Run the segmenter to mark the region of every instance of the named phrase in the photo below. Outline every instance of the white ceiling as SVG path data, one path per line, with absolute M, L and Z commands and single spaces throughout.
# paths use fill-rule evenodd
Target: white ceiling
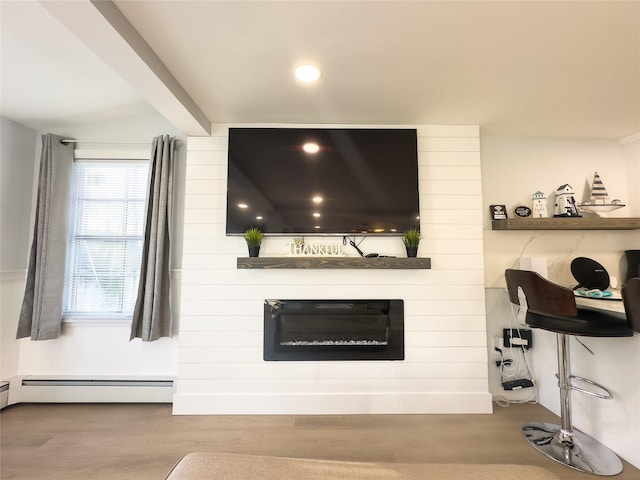
M 399 1 L 159 1 L 115 0 L 115 5 L 126 18 L 118 27 L 111 17 L 110 21 L 121 34 L 126 19 L 154 51 L 154 71 L 185 110 L 202 113 L 208 123 L 400 124 L 479 124 L 484 134 L 610 138 L 619 139 L 640 132 L 640 1 Z M 0 1 L 2 24 L 2 115 L 38 130 L 76 123 L 158 110 L 179 127 L 182 123 L 148 85 L 152 84 L 122 52 L 125 37 L 100 42 L 98 30 L 83 20 L 87 8 L 96 9 L 88 0 L 72 2 L 12 2 Z M 297 86 L 290 73 L 294 64 L 307 60 L 322 66 L 324 74 L 319 86 Z M 79 19 L 71 20 L 70 9 L 77 9 Z M 132 52 L 141 48 L 128 40 Z
M 92 121 L 108 120 L 118 115 L 148 113 L 154 110 L 143 97 L 124 81 L 96 55 L 77 39 L 75 35 L 63 27 L 53 16 L 35 1 L 10 1 L 0 0 L 0 45 L 1 75 L 0 80 L 1 94 L 0 111 L 3 116 L 40 131 L 58 127 Z

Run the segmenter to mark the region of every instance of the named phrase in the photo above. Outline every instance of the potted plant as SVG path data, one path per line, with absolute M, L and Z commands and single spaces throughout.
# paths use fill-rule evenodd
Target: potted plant
M 405 231 L 403 235 L 403 242 L 406 248 L 407 257 L 416 257 L 419 244 L 421 237 L 419 230 L 415 229 L 410 229 Z
M 246 242 L 248 247 L 250 257 L 258 257 L 260 248 L 264 235 L 265 234 L 258 229 L 253 227 L 245 231 L 244 236 Z

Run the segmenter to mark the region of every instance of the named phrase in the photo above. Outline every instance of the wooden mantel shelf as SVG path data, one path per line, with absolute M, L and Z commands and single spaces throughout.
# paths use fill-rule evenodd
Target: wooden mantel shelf
M 492 220 L 492 230 L 629 230 L 640 229 L 640 218 L 620 218 L 588 217 L 565 217 L 561 218 L 519 218 L 496 220 Z
M 431 269 L 431 259 L 422 257 L 412 258 L 395 258 L 381 257 L 373 258 L 351 257 L 333 257 L 294 256 L 290 257 L 241 257 L 237 258 L 237 268 L 240 269 Z

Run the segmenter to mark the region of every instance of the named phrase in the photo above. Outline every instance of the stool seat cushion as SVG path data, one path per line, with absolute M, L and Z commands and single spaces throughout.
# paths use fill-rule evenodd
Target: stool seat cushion
M 526 316 L 526 324 L 534 328 L 538 328 L 569 335 L 600 337 L 628 337 L 633 335 L 633 331 L 629 326 L 628 322 L 625 317 L 620 315 L 578 307 L 578 315 L 574 317 L 570 317 L 554 315 L 547 313 L 539 313 L 528 309 Z

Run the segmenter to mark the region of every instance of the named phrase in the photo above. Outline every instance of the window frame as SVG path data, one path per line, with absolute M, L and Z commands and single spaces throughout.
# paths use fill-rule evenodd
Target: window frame
M 72 174 L 75 175 L 75 169 L 76 161 L 88 162 L 95 161 L 114 163 L 123 162 L 143 162 L 150 166 L 150 151 L 141 149 L 119 149 L 114 147 L 107 149 L 74 149 L 74 170 Z M 130 323 L 132 319 L 132 314 L 120 314 L 112 312 L 97 312 L 87 313 L 69 312 L 63 309 L 62 316 L 63 323 L 84 323 L 96 325 L 105 323 L 126 324 Z M 73 239 L 73 222 L 70 222 L 66 248 L 66 260 L 63 307 L 66 307 L 69 284 L 69 277 L 71 257 L 70 252 Z M 148 191 L 149 173 L 148 171 L 145 189 L 145 203 L 143 211 L 145 215 L 148 203 Z M 69 206 L 69 214 L 72 215 L 75 207 L 75 199 L 72 194 L 72 200 Z M 144 228 L 141 236 L 144 240 Z

